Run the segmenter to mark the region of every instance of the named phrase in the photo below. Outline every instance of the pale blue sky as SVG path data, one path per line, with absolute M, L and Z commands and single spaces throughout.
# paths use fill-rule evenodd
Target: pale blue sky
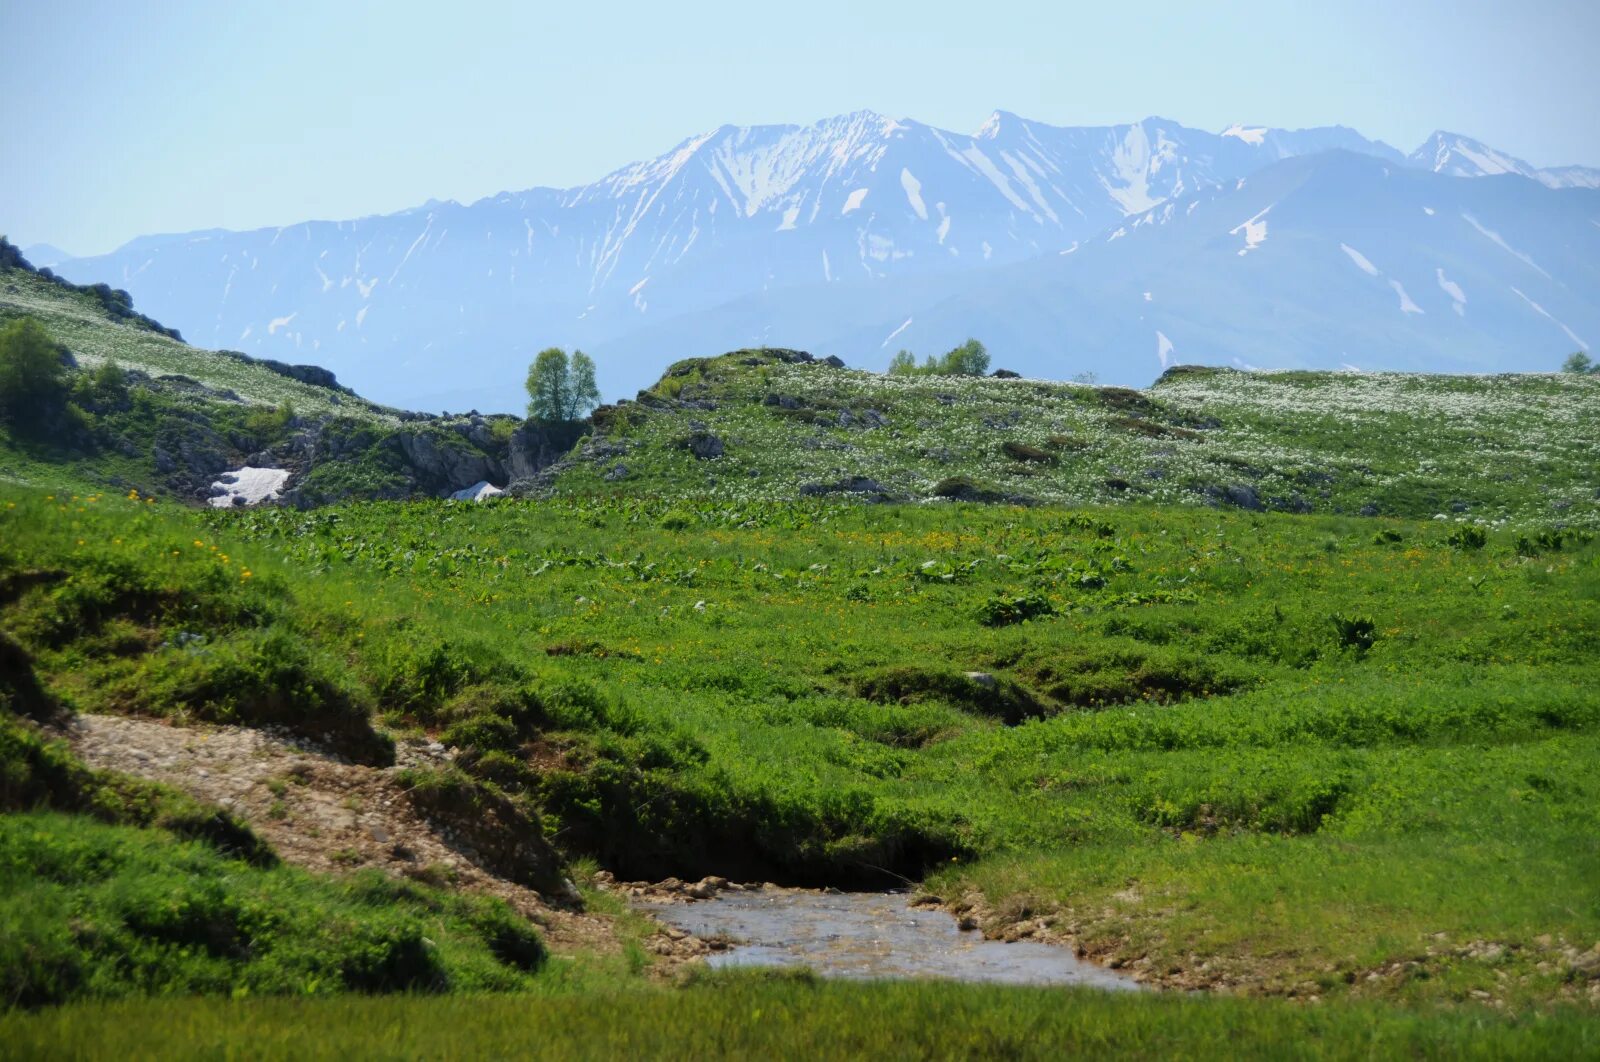
M 1155 114 L 1214 131 L 1239 121 L 1288 127 L 1343 123 L 1409 151 L 1437 126 L 1474 136 L 1537 164 L 1600 164 L 1599 4 L 1586 0 L 1258 2 L 1097 3 L 816 0 L 794 3 L 396 3 L 283 0 L 274 3 L 171 0 L 0 0 L 0 229 L 18 243 L 53 242 L 77 254 L 104 252 L 138 234 L 214 227 L 243 228 L 392 211 L 435 197 L 468 201 L 505 189 L 585 183 L 628 161 L 658 154 L 687 135 L 725 123 L 803 122 L 863 108 L 970 132 L 996 107 L 1055 124 L 1113 124 Z

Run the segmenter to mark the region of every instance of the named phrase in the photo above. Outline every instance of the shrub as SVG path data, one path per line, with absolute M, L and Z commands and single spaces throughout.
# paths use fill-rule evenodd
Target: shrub
M 1342 648 L 1351 648 L 1363 653 L 1371 649 L 1376 637 L 1376 624 L 1372 619 L 1358 616 L 1348 617 L 1336 614 L 1329 618 L 1333 627 L 1337 644 Z
M 978 622 L 991 627 L 1006 626 L 1053 615 L 1055 610 L 1052 604 L 1042 595 L 1035 592 L 1024 591 L 1016 593 L 1001 593 L 984 602 L 978 609 Z
M 1487 544 L 1487 532 L 1481 527 L 1469 524 L 1455 528 L 1446 537 L 1446 543 L 1453 548 L 1462 551 L 1470 551 L 1482 549 Z
M 53 340 L 38 321 L 30 317 L 24 317 L 0 328 L 0 419 L 14 425 L 36 427 L 44 423 L 64 406 L 68 390 L 66 375 L 65 348 Z
M 1003 443 L 1000 448 L 1002 455 L 1018 461 L 1050 464 L 1055 462 L 1055 457 L 1045 450 L 1012 440 Z
M 879 704 L 911 705 L 931 700 L 943 702 L 965 711 L 997 718 L 1010 725 L 1049 714 L 1050 705 L 1027 687 L 1008 677 L 983 673 L 966 673 L 950 669 L 909 666 L 897 666 L 871 672 L 854 679 L 854 686 L 859 696 Z

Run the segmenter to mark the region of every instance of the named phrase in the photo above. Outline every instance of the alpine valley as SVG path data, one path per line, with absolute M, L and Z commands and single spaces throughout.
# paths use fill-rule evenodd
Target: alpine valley
M 930 352 L 981 335 L 1007 369 L 1055 379 L 1091 372 L 1103 382 L 1142 386 L 1177 361 L 1243 367 L 1482 372 L 1547 370 L 1600 336 L 1600 169 L 1539 169 L 1462 135 L 1438 132 L 1410 155 L 1341 127 L 1290 131 L 1236 125 L 1214 134 L 1155 117 L 1115 127 L 1061 128 L 998 111 L 973 135 L 860 111 L 804 126 L 719 127 L 583 187 L 506 192 L 468 205 L 436 201 L 394 214 L 256 230 L 143 236 L 102 257 L 72 258 L 44 244 L 25 249 L 33 261 L 79 283 L 105 282 L 130 291 L 140 307 L 202 346 L 324 365 L 373 399 L 413 407 L 507 411 L 521 403 L 512 389 L 535 350 L 550 343 L 581 346 L 595 354 L 608 396 L 647 386 L 673 357 L 770 344 L 831 353 L 863 368 L 882 368 L 899 348 Z

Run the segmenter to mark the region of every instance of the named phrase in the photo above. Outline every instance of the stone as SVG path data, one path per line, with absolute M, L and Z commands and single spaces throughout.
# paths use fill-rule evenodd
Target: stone
M 683 441 L 682 446 L 686 449 L 698 460 L 709 460 L 724 456 L 724 443 L 719 437 L 707 431 L 701 430 L 696 430 Z
M 629 474 L 629 470 L 625 465 L 618 463 L 608 470 L 603 477 L 604 480 L 613 482 L 622 480 L 627 478 Z

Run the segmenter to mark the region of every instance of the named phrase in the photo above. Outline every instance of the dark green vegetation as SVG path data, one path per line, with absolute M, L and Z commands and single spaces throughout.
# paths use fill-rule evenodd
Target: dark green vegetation
M 1423 1014 L 1376 1005 L 1311 1008 L 1280 1002 L 1171 996 L 1156 998 L 929 983 L 822 983 L 800 977 L 711 977 L 681 990 L 605 992 L 534 1000 L 511 998 L 201 1001 L 116 1004 L 0 1016 L 0 1037 L 23 1057 L 48 1058 L 95 1054 L 130 1059 L 247 1056 L 339 1059 L 653 1057 L 934 1058 L 1273 1058 L 1518 1057 L 1581 1058 L 1600 1050 L 1595 1023 L 1573 1013 L 1512 1019 L 1480 1012 Z

